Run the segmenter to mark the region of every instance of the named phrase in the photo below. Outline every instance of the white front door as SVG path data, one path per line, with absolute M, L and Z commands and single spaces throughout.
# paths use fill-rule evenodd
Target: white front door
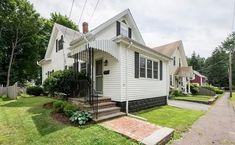
M 96 89 L 97 93 L 98 93 L 102 94 L 103 92 L 103 61 L 101 58 L 100 60 L 96 60 L 95 65 L 95 73 L 96 71 L 95 76 Z

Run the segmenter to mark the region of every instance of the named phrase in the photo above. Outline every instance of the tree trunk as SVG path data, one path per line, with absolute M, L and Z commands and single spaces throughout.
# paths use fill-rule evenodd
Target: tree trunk
M 10 60 L 9 65 L 7 76 L 7 82 L 6 87 L 9 87 L 10 83 L 10 76 L 12 63 L 14 54 L 14 49 L 15 51 L 16 43 L 15 46 L 13 42 L 12 44 L 12 48 Z

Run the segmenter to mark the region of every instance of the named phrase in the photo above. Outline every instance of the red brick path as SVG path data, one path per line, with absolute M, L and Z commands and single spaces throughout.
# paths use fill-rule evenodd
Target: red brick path
M 115 131 L 121 134 L 123 134 L 129 137 L 138 141 L 141 141 L 146 137 L 150 135 L 157 130 L 161 129 L 159 128 L 161 127 L 148 123 L 148 122 L 133 118 L 125 116 L 126 117 L 122 117 L 107 121 L 102 123 L 101 125 L 105 127 Z

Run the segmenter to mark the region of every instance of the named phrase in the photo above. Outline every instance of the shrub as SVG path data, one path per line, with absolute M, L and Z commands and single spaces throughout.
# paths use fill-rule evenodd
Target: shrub
M 197 95 L 199 92 L 199 86 L 196 84 L 190 84 L 190 88 L 191 92 L 193 95 Z
M 84 125 L 85 124 L 92 119 L 92 117 L 91 113 L 82 111 L 83 112 L 79 111 L 75 111 L 77 112 L 74 112 L 72 116 L 70 117 L 70 121 L 75 124 Z
M 225 92 L 217 87 L 210 85 L 205 85 L 203 86 L 202 87 L 215 92 L 217 94 L 221 94 Z
M 63 109 L 63 113 L 64 112 L 66 116 L 71 117 L 75 111 L 78 111 L 78 108 L 75 106 L 69 103 L 66 103 L 66 104 Z
M 65 104 L 67 104 L 65 102 L 61 100 L 56 100 L 58 101 L 53 102 L 53 106 L 56 112 L 61 113 L 63 112 Z
M 66 94 L 67 97 L 74 96 L 75 94 L 75 92 L 78 88 L 78 81 L 82 79 L 87 79 L 87 78 L 84 74 L 80 73 L 77 74 L 74 70 L 65 70 L 61 71 L 61 70 L 53 73 L 44 81 L 43 86 L 46 93 L 47 91 L 50 95 L 54 96 L 56 92 Z
M 39 96 L 44 93 L 43 92 L 43 91 L 42 87 L 38 86 L 31 86 L 26 88 L 26 93 L 30 95 Z
M 181 91 L 177 90 L 173 90 L 172 93 L 173 96 L 179 96 L 183 95 Z

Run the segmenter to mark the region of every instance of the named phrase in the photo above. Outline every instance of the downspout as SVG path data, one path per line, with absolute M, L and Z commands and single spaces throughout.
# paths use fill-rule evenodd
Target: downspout
M 128 50 L 133 44 L 131 41 L 126 49 L 126 93 L 125 91 L 126 99 L 126 114 L 129 115 L 129 104 L 128 89 L 128 79 L 127 81 L 128 77 L 128 70 L 127 72 L 128 66 L 127 68 L 128 62 L 127 63 L 128 59 Z
M 126 49 L 126 93 L 125 91 L 126 97 L 126 112 L 127 116 L 128 116 L 139 119 L 146 121 L 148 119 L 146 119 L 142 117 L 137 116 L 132 114 L 129 114 L 129 104 L 128 89 L 128 78 L 127 80 L 128 76 L 128 70 L 127 72 L 128 66 L 127 68 L 128 61 L 127 63 L 128 57 L 128 49 L 133 45 L 133 41 L 132 43 L 131 41 Z

